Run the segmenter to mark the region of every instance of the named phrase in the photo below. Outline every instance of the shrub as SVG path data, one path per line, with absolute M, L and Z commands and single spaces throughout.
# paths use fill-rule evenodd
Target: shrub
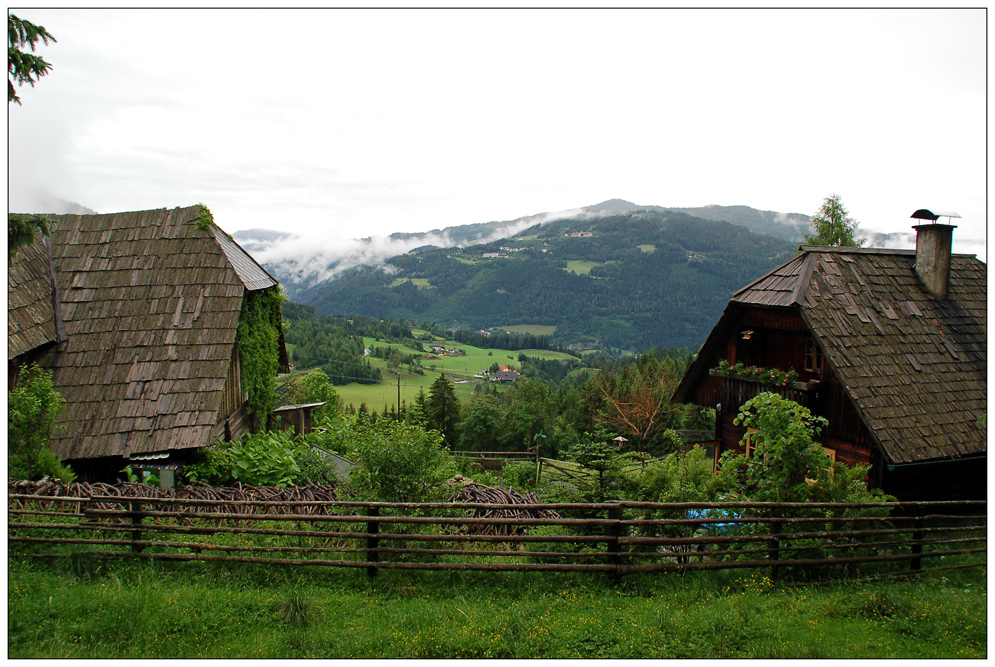
M 503 481 L 506 486 L 510 486 L 520 491 L 533 489 L 536 488 L 536 467 L 535 463 L 528 461 L 515 461 L 505 464 L 502 470 Z
M 283 400 L 293 404 L 301 404 L 325 402 L 326 405 L 315 408 L 312 413 L 315 423 L 333 416 L 342 413 L 342 401 L 325 372 L 320 369 L 313 369 L 305 373 L 295 374 L 284 379 L 280 388 Z
M 233 477 L 244 484 L 255 485 L 290 486 L 294 484 L 302 472 L 296 461 L 295 454 L 296 445 L 293 430 L 285 431 L 272 431 L 246 434 L 231 442 L 228 447 L 232 462 Z
M 805 479 L 818 479 L 821 471 L 831 468 L 831 461 L 814 439 L 828 422 L 824 417 L 812 415 L 809 409 L 773 393 L 764 392 L 744 403 L 733 423 L 755 430 L 743 437 L 752 439 L 755 449 L 747 470 L 747 481 L 753 489 L 753 499 L 760 501 L 798 502 L 812 499 L 812 486 Z
M 457 469 L 455 463 L 444 448 L 442 437 L 437 431 L 429 431 L 417 426 L 391 420 L 379 420 L 376 424 L 359 426 L 356 430 L 351 454 L 359 464 L 350 474 L 346 487 L 360 499 L 390 502 L 426 502 L 444 498 L 447 492 L 441 483 L 452 477 Z
M 332 485 L 340 483 L 336 467 L 330 463 L 320 454 L 313 449 L 306 442 L 298 447 L 295 453 L 295 459 L 300 471 L 297 482 L 299 484 L 304 484 L 308 482 L 318 485 Z
M 199 450 L 196 454 L 193 462 L 188 464 L 184 468 L 184 474 L 189 481 L 202 483 L 214 486 L 228 486 L 235 482 L 230 451 L 224 447 L 223 443 L 216 443 L 214 446 Z
M 706 502 L 714 499 L 720 481 L 712 471 L 712 465 L 704 449 L 696 445 L 686 455 L 673 454 L 662 460 L 651 464 L 643 471 L 639 478 L 635 499 L 650 502 Z
M 30 480 L 37 480 L 47 475 L 68 483 L 76 476 L 69 467 L 61 463 L 48 446 L 59 414 L 65 405 L 65 400 L 52 384 L 52 372 L 42 369 L 33 363 L 20 369 L 16 386 L 8 395 L 8 453 L 9 475 Z

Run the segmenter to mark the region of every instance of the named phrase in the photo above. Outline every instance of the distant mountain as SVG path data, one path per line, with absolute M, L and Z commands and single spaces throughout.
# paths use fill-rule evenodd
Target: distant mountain
M 31 192 L 13 191 L 9 193 L 8 209 L 10 213 L 55 214 L 74 214 L 87 215 L 98 214 L 96 211 L 75 202 L 64 199 L 44 190 Z
M 468 247 L 510 238 L 525 229 L 563 219 L 586 220 L 641 211 L 663 213 L 667 211 L 678 211 L 705 220 L 731 223 L 753 231 L 799 244 L 809 225 L 809 215 L 756 210 L 745 206 L 712 206 L 697 208 L 674 208 L 640 205 L 621 199 L 612 199 L 594 205 L 566 211 L 540 213 L 506 221 L 497 221 L 454 226 L 417 233 L 394 233 L 389 236 L 358 239 L 350 242 L 327 245 L 280 231 L 256 229 L 233 232 L 233 237 L 249 251 L 281 282 L 291 296 L 358 266 L 383 266 L 389 258 L 429 247 Z
M 279 242 L 287 240 L 296 236 L 290 233 L 267 229 L 251 228 L 253 229 L 242 230 L 234 232 L 232 236 L 245 250 L 251 253 L 256 253 L 263 252 Z
M 734 291 L 793 255 L 798 243 L 752 232 L 744 227 L 656 207 L 639 207 L 621 200 L 611 200 L 562 218 L 545 214 L 507 223 L 504 229 L 519 228 L 514 234 L 476 245 L 425 248 L 392 257 L 379 266 L 357 265 L 341 271 L 336 279 L 300 287 L 291 300 L 314 306 L 320 314 L 358 314 L 385 319 L 440 323 L 446 327 L 476 330 L 525 324 L 555 326 L 554 338 L 562 342 L 641 350 L 653 347 L 692 347 L 702 343 Z M 447 237 L 447 230 L 437 230 L 435 238 Z

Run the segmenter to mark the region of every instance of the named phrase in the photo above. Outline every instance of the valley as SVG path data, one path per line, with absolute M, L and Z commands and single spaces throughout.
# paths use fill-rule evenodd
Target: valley
M 293 301 L 313 306 L 320 315 L 358 313 L 375 318 L 411 322 L 432 321 L 449 329 L 482 330 L 514 324 L 552 328 L 551 337 L 560 343 L 596 349 L 638 352 L 653 347 L 693 347 L 701 343 L 735 290 L 789 258 L 798 246 L 793 242 L 751 232 L 747 228 L 670 211 L 641 210 L 622 214 L 562 219 L 523 229 L 514 235 L 489 242 L 445 248 L 426 247 L 389 258 L 382 266 L 359 266 L 344 271 L 336 278 L 308 286 L 290 284 L 287 289 Z

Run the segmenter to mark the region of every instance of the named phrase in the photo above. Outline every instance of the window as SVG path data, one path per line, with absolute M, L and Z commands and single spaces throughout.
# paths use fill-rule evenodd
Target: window
M 748 428 L 747 432 L 744 437 L 745 443 L 745 454 L 747 458 L 751 458 L 756 450 L 756 445 L 753 440 L 752 434 L 754 434 L 758 431 L 754 428 Z
M 826 469 L 824 469 L 828 474 L 828 481 L 832 482 L 834 478 L 834 471 L 832 465 L 836 460 L 836 450 L 819 446 L 822 450 L 829 458 L 831 462 L 830 466 Z M 821 477 L 822 470 L 820 470 L 820 475 L 816 479 L 804 478 L 809 485 L 817 483 Z
M 810 337 L 806 340 L 805 371 L 816 372 L 821 372 L 823 361 L 823 357 L 822 352 L 814 338 Z

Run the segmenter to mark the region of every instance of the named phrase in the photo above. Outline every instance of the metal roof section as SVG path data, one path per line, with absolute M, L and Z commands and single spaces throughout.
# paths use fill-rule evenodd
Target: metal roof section
M 956 218 L 962 218 L 958 213 L 952 211 L 932 210 L 923 208 L 915 211 L 910 217 L 914 219 L 930 220 L 934 221 L 941 217 Z
M 277 280 L 265 271 L 243 248 L 216 225 L 212 225 L 211 229 L 215 239 L 248 291 L 254 291 L 271 287 L 277 285 Z

